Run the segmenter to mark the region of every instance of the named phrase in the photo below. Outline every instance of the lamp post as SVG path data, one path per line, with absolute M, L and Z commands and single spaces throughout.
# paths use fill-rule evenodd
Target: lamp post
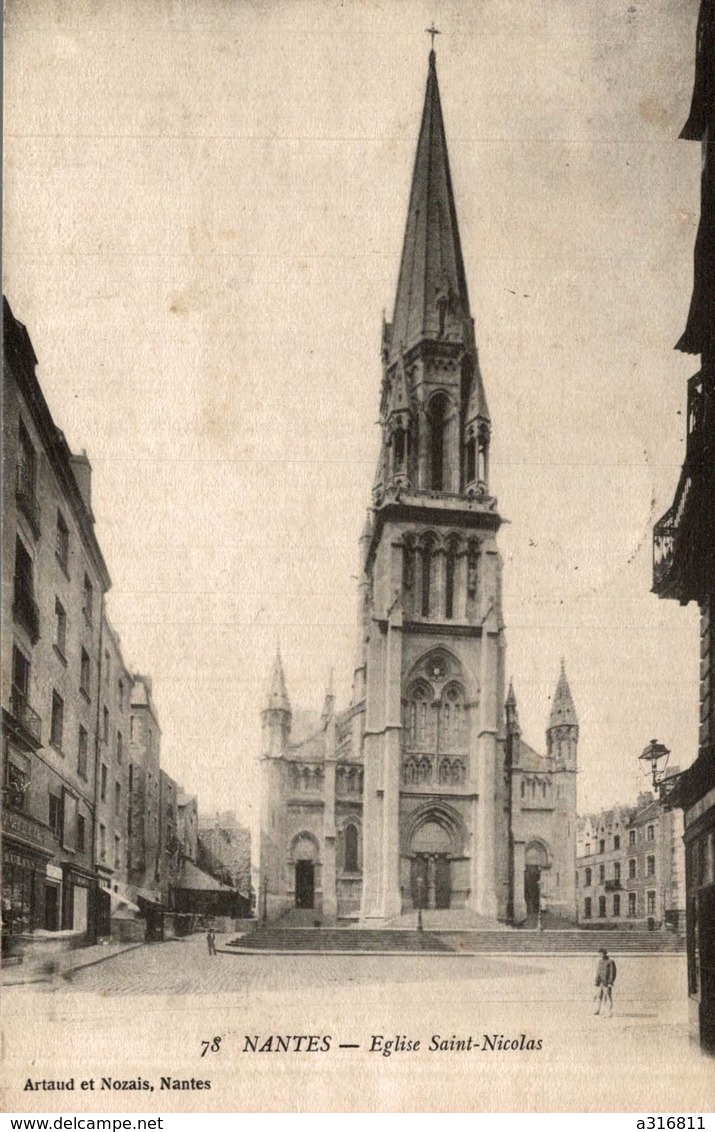
M 650 773 L 653 788 L 660 802 L 663 803 L 669 791 L 666 787 L 666 780 L 671 787 L 678 776 L 674 775 L 667 781 L 666 776 L 666 770 L 671 752 L 666 746 L 653 738 L 638 757 L 643 765 L 644 773 L 648 773 L 647 764 L 650 764 Z M 663 847 L 664 836 L 663 819 L 661 814 L 660 827 L 660 847 L 657 882 L 660 889 L 661 930 L 666 930 L 666 898 L 664 878 L 664 871 L 665 865 Z
M 422 876 L 418 877 L 416 882 L 418 910 L 417 927 L 417 931 L 421 932 L 423 929 L 422 913 L 425 882 Z
M 666 746 L 653 738 L 638 757 L 643 766 L 644 773 L 648 774 L 647 764 L 650 764 L 650 770 L 652 785 L 655 793 L 661 796 L 666 774 L 666 769 L 671 752 Z

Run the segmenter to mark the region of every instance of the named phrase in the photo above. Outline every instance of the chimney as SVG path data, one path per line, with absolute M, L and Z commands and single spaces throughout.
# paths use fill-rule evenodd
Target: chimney
M 91 496 L 91 465 L 85 449 L 79 454 L 72 454 L 70 457 L 70 462 L 72 469 L 79 491 L 88 514 L 92 517 Z

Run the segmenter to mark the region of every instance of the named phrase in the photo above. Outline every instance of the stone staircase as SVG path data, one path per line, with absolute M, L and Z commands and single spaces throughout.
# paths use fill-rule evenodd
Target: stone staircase
M 226 949 L 251 951 L 384 953 L 417 952 L 454 954 L 493 953 L 589 953 L 595 955 L 600 947 L 605 947 L 614 955 L 633 953 L 675 953 L 684 951 L 686 941 L 673 933 L 631 931 L 547 930 L 539 931 L 512 929 L 450 931 L 343 928 L 309 928 L 269 925 L 257 927 L 252 933 L 226 943 Z

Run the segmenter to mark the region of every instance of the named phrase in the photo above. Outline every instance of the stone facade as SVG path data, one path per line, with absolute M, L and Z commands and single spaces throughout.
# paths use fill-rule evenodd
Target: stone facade
M 668 811 L 649 793 L 643 793 L 633 807 L 623 806 L 580 818 L 578 824 L 577 847 L 577 906 L 579 923 L 585 926 L 601 927 L 605 926 L 643 928 L 668 926 L 674 930 L 685 931 L 685 869 L 682 815 L 675 811 Z
M 668 798 L 668 804 L 683 810 L 686 850 L 688 981 L 691 1034 L 706 1051 L 715 1052 L 715 617 L 715 520 L 712 513 L 715 491 L 715 205 L 715 0 L 701 0 L 696 38 L 694 83 L 690 112 L 680 137 L 699 144 L 702 156 L 699 224 L 694 247 L 693 284 L 686 326 L 676 348 L 688 354 L 701 356 L 698 369 L 688 381 L 686 409 L 687 433 L 684 461 L 671 506 L 655 525 L 653 533 L 653 589 L 660 597 L 685 604 L 696 602 L 700 611 L 699 741 L 695 761 L 683 773 Z
M 262 721 L 261 885 L 270 919 L 296 907 L 314 911 L 326 923 L 347 917 L 383 923 L 421 906 L 436 910 L 460 909 L 475 918 L 521 922 L 544 906 L 566 919 L 573 919 L 578 724 L 565 672 L 561 673 L 547 734 L 547 754 L 539 755 L 521 739 L 513 690 L 506 703 L 502 568 L 496 537 L 501 521 L 489 484 L 490 420 L 470 312 L 437 81 L 435 58 L 432 52 L 393 318 L 382 332 L 381 447 L 370 510 L 360 542 L 357 634 L 352 703 L 341 713 L 329 688 L 319 726 L 300 743 L 291 739 L 292 714 L 280 657 L 276 658 Z
M 111 626 L 105 612 L 103 616 L 101 641 L 102 665 L 98 691 L 99 726 L 97 747 L 98 753 L 95 859 L 101 887 L 110 897 L 104 901 L 104 932 L 106 928 L 107 903 L 110 909 L 118 903 L 117 898 L 131 899 L 128 881 L 128 864 L 129 762 L 130 700 L 133 678 L 124 665 L 119 637 Z
M 3 836 L 3 948 L 10 948 L 14 939 L 29 933 L 67 931 L 91 941 L 97 936 L 98 875 L 95 866 L 94 815 L 102 609 L 110 578 L 94 532 L 88 460 L 73 454 L 53 420 L 36 377 L 37 359 L 25 328 L 4 302 L 3 432 L 2 635 L 4 777 Z
M 250 830 L 239 823 L 233 811 L 223 811 L 215 815 L 213 819 L 202 819 L 199 823 L 197 861 L 201 868 L 224 883 L 233 887 L 245 898 L 246 905 L 250 907 L 251 891 L 251 839 Z

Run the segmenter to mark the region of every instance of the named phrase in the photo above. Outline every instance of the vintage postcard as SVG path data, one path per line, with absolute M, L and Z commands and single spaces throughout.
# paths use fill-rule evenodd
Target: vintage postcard
M 712 1108 L 715 869 L 712 660 L 713 274 L 713 5 L 707 0 L 434 0 L 7 0 L 5 11 L 3 574 L 3 1105 L 8 1112 L 637 1112 L 686 1116 Z

